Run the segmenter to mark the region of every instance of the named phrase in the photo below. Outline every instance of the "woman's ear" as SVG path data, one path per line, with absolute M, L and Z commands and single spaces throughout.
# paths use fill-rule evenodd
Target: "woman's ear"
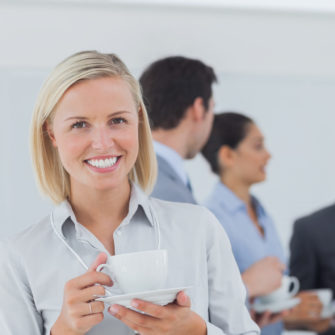
M 56 147 L 57 147 L 57 145 L 55 137 L 51 126 L 48 121 L 45 121 L 44 125 L 43 126 L 44 131 L 46 131 L 47 132 L 49 137 L 51 141 L 53 146 Z
M 234 162 L 234 150 L 232 149 L 227 145 L 222 145 L 224 146 L 221 146 L 218 152 L 218 161 L 220 166 L 224 168 L 231 167 Z

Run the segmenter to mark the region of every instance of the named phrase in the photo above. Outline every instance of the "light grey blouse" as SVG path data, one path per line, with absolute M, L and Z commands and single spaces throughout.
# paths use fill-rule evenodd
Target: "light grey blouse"
M 245 289 L 232 253 L 230 243 L 223 228 L 208 210 L 200 206 L 188 204 L 168 202 L 148 197 L 137 186 L 133 185 L 128 214 L 114 233 L 115 254 L 153 249 L 157 248 L 159 239 L 162 248 L 168 250 L 169 266 L 167 288 L 171 287 L 194 286 L 189 293 L 193 310 L 207 321 L 208 335 L 237 334 L 259 334 L 259 329 L 251 319 L 245 304 Z M 101 250 L 111 257 L 100 241 L 89 231 L 77 221 L 69 203 L 65 201 L 55 208 L 51 215 L 17 235 L 0 243 L 0 334 L 5 335 L 27 334 L 25 335 L 50 334 L 50 330 L 59 315 L 62 305 L 64 286 L 67 281 L 86 272 L 85 265 L 89 266 Z M 134 333 L 126 325 L 109 314 L 106 308 L 104 320 L 89 331 L 88 335 L 125 335 Z

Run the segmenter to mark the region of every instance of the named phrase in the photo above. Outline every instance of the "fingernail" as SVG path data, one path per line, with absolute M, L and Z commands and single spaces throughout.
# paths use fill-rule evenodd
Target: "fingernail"
M 117 314 L 119 310 L 117 306 L 116 305 L 112 305 L 109 309 L 110 313 L 114 315 L 116 315 Z
M 131 306 L 135 308 L 138 308 L 139 304 L 136 300 L 132 300 L 131 302 Z

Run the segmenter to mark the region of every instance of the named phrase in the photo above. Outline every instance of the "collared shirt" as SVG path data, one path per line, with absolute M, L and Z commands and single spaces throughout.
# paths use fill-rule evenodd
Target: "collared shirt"
M 155 153 L 165 159 L 174 170 L 184 183 L 186 185 L 188 185 L 189 181 L 188 177 L 183 164 L 183 158 L 174 150 L 168 146 L 156 141 L 154 141 L 154 147 Z
M 258 200 L 254 196 L 252 199 L 256 210 L 258 221 L 264 232 L 264 236 L 262 236 L 248 215 L 246 204 L 239 198 L 227 187 L 219 181 L 216 185 L 212 193 L 206 202 L 206 206 L 214 213 L 224 228 L 230 240 L 235 258 L 241 272 L 243 272 L 253 264 L 265 257 L 270 256 L 277 256 L 281 261 L 286 264 L 284 252 L 274 225 L 272 220 Z
M 214 213 L 224 228 L 231 242 L 233 252 L 239 268 L 242 273 L 256 262 L 267 256 L 276 256 L 282 263 L 286 264 L 284 252 L 274 225 L 272 220 L 258 200 L 254 197 L 251 197 L 256 210 L 258 222 L 264 232 L 264 236 L 262 236 L 248 215 L 246 204 L 239 198 L 227 187 L 223 183 L 218 182 L 206 202 L 206 206 Z M 282 327 L 280 323 L 274 325 L 270 325 L 262 329 L 262 334 L 268 333 L 273 335 L 281 333 Z
M 208 335 L 237 334 L 259 334 L 258 326 L 251 320 L 245 304 L 245 290 L 225 232 L 212 214 L 204 207 L 186 204 L 168 202 L 148 197 L 137 187 L 133 184 L 128 214 L 114 233 L 115 254 L 155 249 L 160 242 L 161 248 L 167 249 L 169 258 L 167 288 L 172 287 L 193 286 L 189 293 L 192 304 L 192 309 L 207 322 Z M 60 313 L 63 298 L 64 286 L 67 281 L 85 273 L 85 268 L 64 243 L 66 243 L 88 267 L 101 251 L 112 257 L 101 243 L 93 234 L 77 221 L 69 203 L 64 202 L 55 208 L 52 214 L 54 229 L 48 217 L 19 234 L 1 243 L 0 248 L 0 333 L 4 335 L 31 334 L 50 334 L 50 330 Z M 132 335 L 133 331 L 120 321 L 105 311 L 105 318 L 101 323 L 93 327 L 87 334 L 92 335 Z

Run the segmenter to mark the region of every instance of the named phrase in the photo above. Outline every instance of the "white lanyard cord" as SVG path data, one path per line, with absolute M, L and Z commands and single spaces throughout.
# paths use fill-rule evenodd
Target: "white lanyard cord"
M 153 205 L 149 203 L 149 209 L 153 223 L 155 231 L 156 231 L 157 237 L 157 248 L 158 250 L 161 249 L 161 238 L 160 225 L 156 215 L 154 215 L 153 210 Z
M 67 248 L 77 259 L 85 269 L 86 270 L 88 270 L 88 267 L 83 260 L 70 246 L 61 235 L 57 230 L 54 224 L 53 215 L 51 212 L 50 217 L 50 221 L 53 229 L 57 236 L 64 244 Z
M 88 267 L 83 260 L 70 246 L 56 229 L 53 218 L 53 213 L 50 214 L 50 219 L 51 225 L 58 238 L 61 240 L 66 247 L 77 259 L 84 268 L 86 270 L 88 270 Z M 156 232 L 157 236 L 157 249 L 161 249 L 161 240 L 160 227 L 159 223 L 156 219 L 156 217 L 153 213 L 152 209 L 152 205 L 149 205 L 150 212 Z

